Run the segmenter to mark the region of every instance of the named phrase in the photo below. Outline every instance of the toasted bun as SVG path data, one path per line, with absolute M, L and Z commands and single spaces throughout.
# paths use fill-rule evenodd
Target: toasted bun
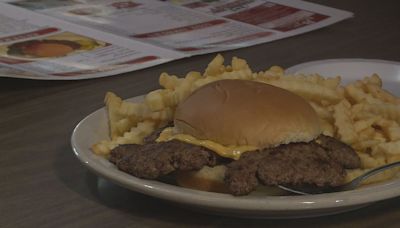
M 181 133 L 188 134 L 200 139 L 213 141 L 228 146 L 239 146 L 246 145 L 255 146 L 259 148 L 266 148 L 293 142 L 307 142 L 312 140 L 318 136 L 321 132 L 317 115 L 311 106 L 302 98 L 286 90 L 260 82 L 241 80 L 222 80 L 210 83 L 200 88 L 194 92 L 177 107 L 174 122 L 176 129 Z
M 224 180 L 226 169 L 226 165 L 217 165 L 219 166 L 211 167 L 205 166 L 201 169 L 197 171 L 185 171 L 177 172 L 175 177 L 178 185 L 183 187 L 188 188 L 204 191 L 212 192 L 225 193 L 229 193 L 228 189 L 224 182 Z M 272 186 L 261 186 L 261 185 L 257 187 L 257 193 L 263 196 L 267 195 L 272 196 L 279 196 L 283 195 L 287 192 L 279 188 Z

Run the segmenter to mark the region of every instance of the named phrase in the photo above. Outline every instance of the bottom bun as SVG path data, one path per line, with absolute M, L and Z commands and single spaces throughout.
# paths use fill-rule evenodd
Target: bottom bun
M 228 189 L 224 183 L 224 179 L 226 170 L 226 166 L 222 165 L 219 165 L 214 167 L 210 167 L 206 166 L 201 169 L 197 171 L 183 171 L 176 173 L 176 183 L 180 186 L 187 188 L 211 192 L 224 193 L 229 193 Z M 289 193 L 281 189 L 276 186 L 267 186 L 259 185 L 256 190 L 252 192 L 252 195 L 257 196 L 279 196 L 286 195 Z
M 218 165 L 220 166 L 210 167 L 206 166 L 199 170 L 200 171 L 178 172 L 176 175 L 176 180 L 177 184 L 183 187 L 199 190 L 212 192 L 225 193 L 229 193 L 224 183 L 224 179 L 226 168 L 224 165 Z

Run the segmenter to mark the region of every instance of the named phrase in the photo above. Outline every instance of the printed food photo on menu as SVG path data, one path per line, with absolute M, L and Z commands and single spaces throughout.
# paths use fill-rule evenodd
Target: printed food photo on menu
M 79 35 L 69 32 L 63 32 L 57 34 L 44 37 L 27 40 L 20 41 L 10 44 L 0 46 L 0 56 L 16 59 L 33 60 L 37 59 L 50 58 L 58 58 L 67 56 L 87 51 L 93 50 L 100 47 L 106 46 L 106 43 L 83 36 Z

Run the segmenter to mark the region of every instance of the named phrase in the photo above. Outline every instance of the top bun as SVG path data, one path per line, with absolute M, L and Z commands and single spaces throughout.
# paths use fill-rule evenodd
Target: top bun
M 199 139 L 206 140 L 210 140 L 226 146 L 240 146 L 247 145 L 257 147 L 261 149 L 294 142 L 308 142 L 316 138 L 321 132 L 317 115 L 312 107 L 302 98 L 286 90 L 260 82 L 241 80 L 220 80 L 206 85 L 193 92 L 189 97 L 179 104 L 176 110 L 174 122 L 177 132 L 191 135 Z

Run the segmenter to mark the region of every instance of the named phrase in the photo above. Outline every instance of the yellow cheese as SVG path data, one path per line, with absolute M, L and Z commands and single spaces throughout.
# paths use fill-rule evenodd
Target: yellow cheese
M 156 141 L 159 142 L 169 141 L 174 139 L 178 140 L 195 145 L 202 146 L 211 150 L 223 157 L 231 158 L 236 160 L 240 157 L 243 152 L 257 150 L 258 148 L 254 146 L 225 146 L 210 140 L 203 140 L 197 139 L 191 135 L 183 134 L 177 133 L 179 134 L 174 134 L 173 130 L 174 129 L 170 127 L 163 130 L 159 137 Z

